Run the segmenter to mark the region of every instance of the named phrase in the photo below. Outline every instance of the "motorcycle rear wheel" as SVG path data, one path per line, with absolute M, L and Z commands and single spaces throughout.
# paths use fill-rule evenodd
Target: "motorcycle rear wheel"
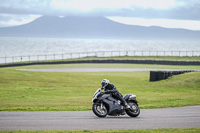
M 101 105 L 102 104 L 93 104 L 93 105 L 92 109 L 94 114 L 99 117 L 106 117 L 108 113 L 108 111 L 106 107 L 105 106 L 104 104 L 102 108 Z
M 128 116 L 129 115 L 131 117 L 136 117 L 140 114 L 140 110 L 137 104 L 133 102 L 129 102 L 128 105 L 129 103 L 129 107 L 130 105 L 132 109 L 127 109 L 125 110 Z

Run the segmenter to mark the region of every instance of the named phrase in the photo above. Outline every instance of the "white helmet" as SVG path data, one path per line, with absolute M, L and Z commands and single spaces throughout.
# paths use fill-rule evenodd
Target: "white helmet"
M 107 79 L 103 79 L 101 83 L 102 87 L 103 88 L 104 88 L 111 82 Z

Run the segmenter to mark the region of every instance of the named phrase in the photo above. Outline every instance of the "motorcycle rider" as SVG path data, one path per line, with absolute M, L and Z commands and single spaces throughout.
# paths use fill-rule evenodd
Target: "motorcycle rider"
M 130 110 L 130 107 L 124 99 L 122 95 L 117 89 L 114 84 L 110 84 L 110 81 L 107 79 L 103 79 L 101 83 L 102 87 L 101 89 L 103 90 L 104 88 L 104 92 L 102 93 L 110 94 L 108 93 L 112 93 L 113 96 L 122 102 L 122 103 L 125 107 L 127 110 L 129 108 Z

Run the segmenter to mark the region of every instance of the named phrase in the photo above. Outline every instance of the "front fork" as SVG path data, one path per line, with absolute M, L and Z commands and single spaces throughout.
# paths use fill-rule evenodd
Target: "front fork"
M 103 109 L 103 103 L 101 101 L 101 109 Z

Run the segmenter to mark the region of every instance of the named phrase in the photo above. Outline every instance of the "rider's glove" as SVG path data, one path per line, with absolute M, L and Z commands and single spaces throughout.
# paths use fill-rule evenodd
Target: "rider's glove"
M 105 91 L 104 91 L 100 93 L 102 94 L 101 95 L 105 94 Z

